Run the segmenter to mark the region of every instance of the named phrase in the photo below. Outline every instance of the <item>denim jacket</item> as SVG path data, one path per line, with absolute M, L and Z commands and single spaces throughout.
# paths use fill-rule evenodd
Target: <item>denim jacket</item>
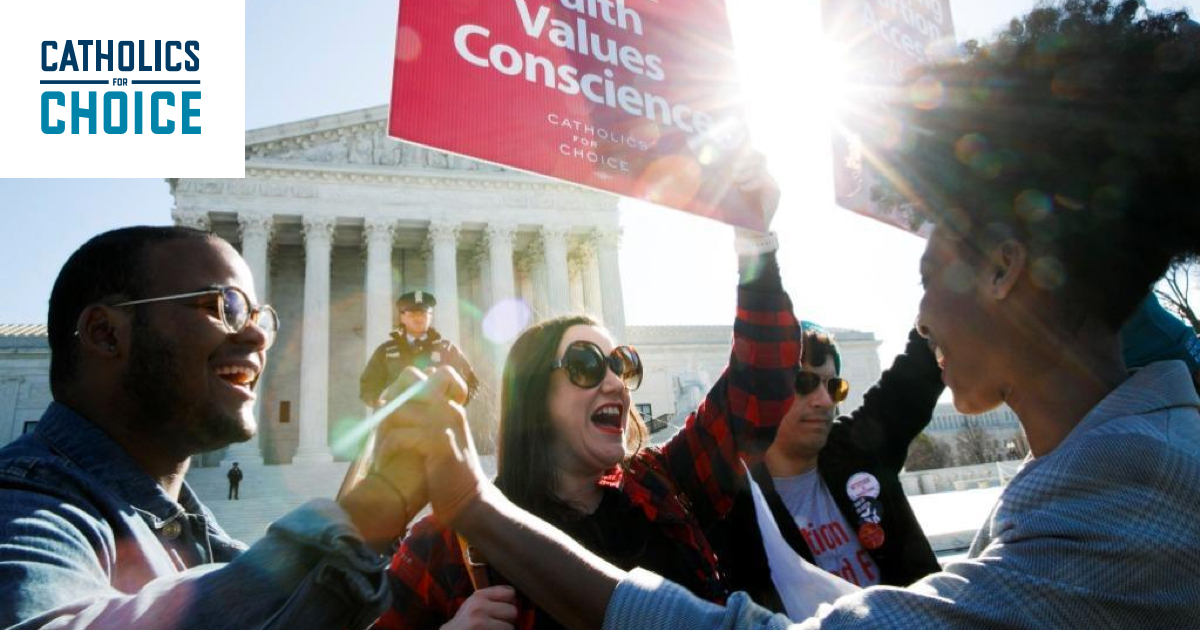
M 384 559 L 362 543 L 347 516 L 330 500 L 311 501 L 271 524 L 266 536 L 250 548 L 228 536 L 185 482 L 177 503 L 102 430 L 63 405 L 55 403 L 48 408 L 34 431 L 0 450 L 0 628 L 167 628 L 174 630 L 189 628 L 355 628 L 369 625 L 389 603 Z

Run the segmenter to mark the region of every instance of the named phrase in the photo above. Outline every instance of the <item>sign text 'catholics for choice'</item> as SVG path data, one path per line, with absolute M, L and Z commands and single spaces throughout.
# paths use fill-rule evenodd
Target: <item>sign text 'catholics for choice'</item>
M 737 225 L 762 228 L 757 205 L 730 185 L 731 165 L 747 142 L 724 0 L 403 0 L 400 6 L 388 135 L 399 139 L 654 202 Z

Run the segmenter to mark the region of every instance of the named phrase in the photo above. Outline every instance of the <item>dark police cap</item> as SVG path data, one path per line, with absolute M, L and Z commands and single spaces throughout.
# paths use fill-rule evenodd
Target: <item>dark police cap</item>
M 426 291 L 411 291 L 400 296 L 396 303 L 401 311 L 405 311 L 417 309 L 428 309 L 436 306 L 437 302 L 433 295 Z

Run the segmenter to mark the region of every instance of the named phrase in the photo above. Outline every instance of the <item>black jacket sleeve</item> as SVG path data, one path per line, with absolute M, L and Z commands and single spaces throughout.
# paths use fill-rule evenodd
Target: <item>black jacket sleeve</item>
M 944 389 L 940 369 L 927 343 L 915 330 L 910 332 L 905 352 L 895 358 L 891 367 L 882 374 L 880 381 L 865 393 L 863 405 L 851 414 L 838 418 L 835 424 L 836 439 L 849 440 L 848 446 L 857 451 L 874 453 L 885 466 L 897 471 L 903 467 L 910 444 L 930 422 L 938 399 Z

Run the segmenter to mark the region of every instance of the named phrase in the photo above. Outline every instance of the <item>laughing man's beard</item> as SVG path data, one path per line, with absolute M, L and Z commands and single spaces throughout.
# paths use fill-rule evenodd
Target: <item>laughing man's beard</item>
M 171 342 L 159 335 L 139 316 L 135 315 L 132 332 L 129 368 L 121 384 L 139 407 L 138 420 L 146 425 L 143 429 L 153 432 L 165 432 L 172 435 L 192 454 L 213 450 L 250 439 L 252 435 L 240 418 L 227 415 L 212 407 L 209 400 L 188 400 Z M 188 421 L 198 416 L 202 418 L 198 421 Z

